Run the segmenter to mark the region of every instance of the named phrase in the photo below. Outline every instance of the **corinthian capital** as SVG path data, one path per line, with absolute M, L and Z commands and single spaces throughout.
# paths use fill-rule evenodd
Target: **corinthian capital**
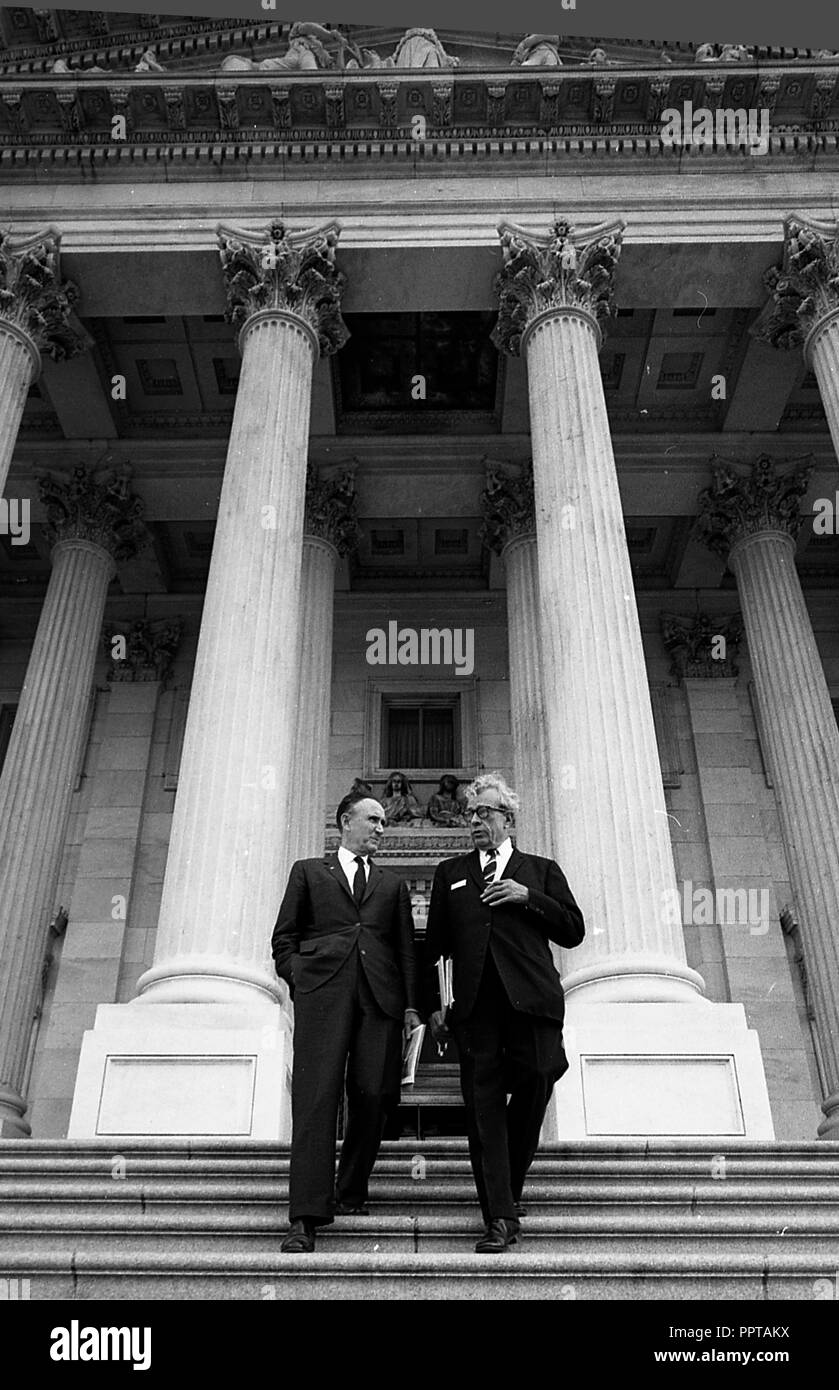
M 800 345 L 809 332 L 830 312 L 839 308 L 839 223 L 820 222 L 791 216 L 784 221 L 785 236 L 782 266 L 770 268 L 763 278 L 771 297 L 769 304 L 751 329 L 754 336 L 776 347 L 787 348 Z
M 39 480 L 40 497 L 46 511 L 48 536 L 52 544 L 68 539 L 86 539 L 102 547 L 118 562 L 131 558 L 148 542 L 149 534 L 142 519 L 143 503 L 131 491 L 127 478 L 108 473 L 95 477 L 80 466 L 69 475 L 61 476 L 46 475 Z
M 503 257 L 503 268 L 496 277 L 495 288 L 499 298 L 498 320 L 492 336 L 497 346 L 515 356 L 520 354 L 523 336 L 534 321 L 548 311 L 571 307 L 586 312 L 598 322 L 614 313 L 612 288 L 614 272 L 620 255 L 624 225 L 622 221 L 601 225 L 586 232 L 577 233 L 567 220 L 554 221 L 548 235 L 540 237 L 511 224 L 501 224 L 499 228 Z
M 519 536 L 536 534 L 534 491 L 532 464 L 528 463 L 520 472 L 512 473 L 493 463 L 487 463 L 486 482 L 481 498 L 483 521 L 480 532 L 481 540 L 499 556 L 509 542 Z
M 783 531 L 795 538 L 803 521 L 799 505 L 813 472 L 813 463 L 809 458 L 793 461 L 793 466 L 781 473 L 774 461 L 764 454 L 757 458 L 748 474 L 741 472 L 736 465 L 721 460 L 713 468 L 713 485 L 700 493 L 696 537 L 716 554 L 727 560 L 731 548 L 746 536 L 768 531 Z
M 334 221 L 315 229 L 292 232 L 277 218 L 262 235 L 236 231 L 222 226 L 218 228 L 221 262 L 227 290 L 227 318 L 239 332 L 254 313 L 274 309 L 297 315 L 313 330 L 323 355 L 333 354 L 344 344 L 349 334 L 341 316 L 341 298 L 347 278 L 335 265 L 335 253 L 341 225 Z
M 59 252 L 60 235 L 50 228 L 43 234 L 16 239 L 0 231 L 0 318 L 11 324 L 29 337 L 38 349 L 57 362 L 82 353 L 86 345 L 84 338 L 70 324 L 69 317 L 78 299 L 78 291 L 75 285 L 61 277 Z
M 355 470 L 350 467 L 338 475 L 328 479 L 322 479 L 316 467 L 310 463 L 307 470 L 304 533 L 329 541 L 342 557 L 358 545 L 359 529 L 357 518 L 357 497 L 355 491 Z

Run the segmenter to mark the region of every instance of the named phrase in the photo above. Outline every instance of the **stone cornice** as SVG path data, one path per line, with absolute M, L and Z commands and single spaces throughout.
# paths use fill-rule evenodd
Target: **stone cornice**
M 767 454 L 762 454 L 753 463 L 750 473 L 743 472 L 740 466 L 720 459 L 713 464 L 713 485 L 700 493 L 698 518 L 694 530 L 694 537 L 726 561 L 733 546 L 746 537 L 764 532 L 781 531 L 795 538 L 804 520 L 800 510 L 800 503 L 812 476 L 814 464 L 811 458 L 789 461 L 789 465 L 782 469 Z
M 690 102 L 694 110 L 768 109 L 770 113 L 769 156 L 803 149 L 834 150 L 839 132 L 839 61 L 833 63 L 715 64 L 589 68 L 440 69 L 416 72 L 393 69 L 297 72 L 268 71 L 178 74 L 165 72 L 22 75 L 0 80 L 0 145 L 41 159 L 46 149 L 95 149 L 118 157 L 125 148 L 169 149 L 171 158 L 220 143 L 228 150 L 264 157 L 274 150 L 313 146 L 330 157 L 350 151 L 355 162 L 384 154 L 408 159 L 443 142 L 498 141 L 502 153 L 515 153 L 505 142 L 533 142 L 556 152 L 683 154 L 662 140 L 661 111 Z M 691 159 L 736 153 L 716 132 L 708 145 L 684 147 Z M 114 116 L 125 120 L 124 138 L 113 138 Z

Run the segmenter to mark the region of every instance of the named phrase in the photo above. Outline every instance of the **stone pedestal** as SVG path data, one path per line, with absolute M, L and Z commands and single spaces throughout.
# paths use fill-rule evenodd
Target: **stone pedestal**
M 29 388 L 40 374 L 42 352 L 56 360 L 72 356 L 83 350 L 84 342 L 69 323 L 69 315 L 78 295 L 75 287 L 61 278 L 59 260 L 60 238 L 54 230 L 27 238 L 16 238 L 0 233 L 0 285 L 7 297 L 0 307 L 0 498 L 3 494 Z
M 209 1080 L 199 1082 L 201 1099 L 182 1110 L 182 1134 L 212 1134 L 226 1105 L 219 1106 L 217 1090 L 248 1120 L 250 1137 L 283 1138 L 288 1020 L 280 1005 L 287 993 L 274 974 L 269 940 L 296 845 L 300 792 L 294 781 L 299 692 L 300 600 L 307 448 L 313 362 L 318 354 L 336 351 L 347 336 L 339 311 L 343 278 L 334 263 L 337 226 L 292 235 L 276 222 L 265 235 L 219 232 L 231 320 L 239 330 L 242 364 L 201 626 L 174 813 L 154 962 L 139 983 L 139 996 L 115 1025 L 109 1013 L 86 1038 L 79 1072 L 72 1133 L 99 1133 L 105 1094 L 123 1134 L 147 1120 L 139 1098 L 148 1085 L 157 1093 L 162 1113 L 173 1113 L 196 1056 Z M 243 1019 L 261 1020 L 247 1041 L 252 1070 L 230 1062 L 243 1044 Z M 164 1047 L 166 1062 L 149 1057 L 146 1043 L 152 1033 Z M 267 1094 L 274 1085 L 274 1110 L 246 1098 Z M 114 1070 L 108 1058 L 134 1057 Z M 147 1070 L 154 1080 L 139 1083 L 138 1071 Z
M 540 622 L 549 779 L 556 855 L 584 912 L 587 932 L 583 946 L 564 956 L 564 984 L 582 1058 L 598 1048 L 603 1017 L 615 1017 L 614 1045 L 624 1059 L 621 1066 L 597 1072 L 605 1091 L 597 1104 L 626 1112 L 622 1124 L 648 1126 L 647 1056 L 668 1055 L 687 1092 L 694 1077 L 693 1054 L 714 1034 L 708 1020 L 717 1014 L 721 1035 L 727 1007 L 705 1002 L 701 977 L 687 965 L 653 717 L 598 356 L 601 320 L 610 312 L 612 275 L 620 252 L 621 224 L 598 228 L 587 237 L 577 236 L 566 222 L 557 222 L 545 238 L 509 226 L 500 230 L 505 263 L 497 282 L 501 305 L 495 339 L 505 350 L 527 357 L 541 615 Z M 702 1093 L 697 1102 L 702 1133 L 715 1133 L 720 1112 Z M 755 1090 L 755 1106 L 766 1104 L 765 1082 L 743 1069 L 740 1081 Z M 575 1132 L 587 1131 L 579 1062 Z M 643 1041 L 636 1046 L 632 1020 L 644 1018 Z M 570 1103 L 565 1082 L 557 1090 L 554 1106 Z M 662 1098 L 662 1126 L 671 1123 Z
M 95 482 L 81 468 L 68 480 L 46 479 L 40 486 L 53 536 L 52 571 L 0 781 L 0 1137 L 25 1137 L 30 1131 L 23 1117 L 27 1105 L 20 1091 L 50 921 L 56 907 L 54 897 L 81 740 L 85 726 L 107 590 L 115 569 L 114 560 L 131 554 L 144 536 L 137 505 L 124 484 Z
M 804 955 L 820 1048 L 825 1094 L 820 1137 L 839 1140 L 839 734 L 794 559 L 794 537 L 802 523 L 798 507 L 812 474 L 809 466 L 782 472 L 764 455 L 747 474 L 722 465 L 715 469 L 713 485 L 701 497 L 700 531 L 709 548 L 726 557 L 736 576 L 767 750 L 777 795 L 796 908 L 799 914 Z

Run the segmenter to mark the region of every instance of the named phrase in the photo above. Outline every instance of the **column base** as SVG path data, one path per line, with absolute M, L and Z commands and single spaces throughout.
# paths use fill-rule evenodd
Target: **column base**
M 68 1138 L 207 1137 L 289 1141 L 291 1129 L 290 1084 L 293 1039 L 288 1014 L 278 1006 L 253 1002 L 246 1008 L 230 1004 L 136 1004 L 99 1006 L 93 1029 L 84 1034 L 68 1134 Z
M 7 1085 L 0 1085 L 0 1139 L 8 1139 L 29 1138 L 31 1134 L 31 1129 L 24 1117 L 27 1107 L 26 1101 L 13 1089 Z
M 556 1087 L 542 1133 L 543 1140 L 656 1137 L 665 1138 L 774 1139 L 774 1129 L 757 1033 L 747 1027 L 744 1008 L 738 1004 L 708 1004 L 700 1010 L 691 1004 L 656 1003 L 596 1004 L 581 1001 L 576 1008 L 572 996 L 569 1000 L 565 1033 L 569 1070 Z
M 817 1131 L 817 1138 L 832 1141 L 839 1141 L 839 1090 L 826 1098 L 821 1107 L 826 1117 L 819 1125 Z

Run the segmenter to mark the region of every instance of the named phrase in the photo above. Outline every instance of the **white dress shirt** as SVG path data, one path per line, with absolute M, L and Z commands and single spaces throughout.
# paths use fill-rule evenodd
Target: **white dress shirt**
M 354 887 L 355 876 L 358 871 L 358 867 L 355 861 L 357 856 L 343 846 L 339 846 L 337 851 L 339 862 L 352 891 Z M 369 855 L 360 855 L 364 862 L 365 882 L 369 879 Z
M 495 874 L 492 882 L 496 881 L 501 877 L 513 851 L 512 841 L 509 836 L 495 849 Z M 490 854 L 483 848 L 480 852 L 480 863 L 482 874 L 490 860 Z

